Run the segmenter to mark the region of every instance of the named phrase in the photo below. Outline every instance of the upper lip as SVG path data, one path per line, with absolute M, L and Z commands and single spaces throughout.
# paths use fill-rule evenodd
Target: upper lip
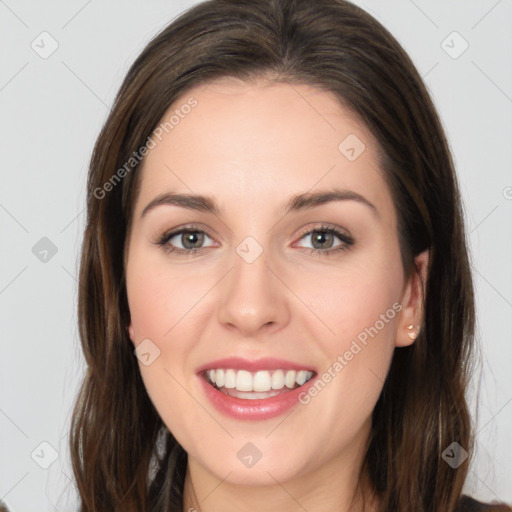
M 308 370 L 316 373 L 316 370 L 307 364 L 298 363 L 282 359 L 272 358 L 263 358 L 251 360 L 237 357 L 230 357 L 228 358 L 218 359 L 207 363 L 197 368 L 197 373 L 212 369 L 231 369 L 246 370 L 252 372 L 260 370 L 275 370 L 279 369 L 288 370 Z

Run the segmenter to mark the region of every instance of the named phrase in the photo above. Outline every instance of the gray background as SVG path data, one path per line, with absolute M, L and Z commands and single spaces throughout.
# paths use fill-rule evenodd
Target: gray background
M 84 367 L 77 336 L 76 313 L 78 258 L 84 220 L 86 172 L 91 150 L 123 76 L 146 42 L 193 1 L 118 2 L 93 0 L 40 2 L 17 0 L 0 0 L 0 147 L 1 153 L 0 224 L 1 232 L 0 271 L 1 343 L 0 373 L 0 495 L 13 511 L 76 510 L 76 497 L 72 482 L 67 446 L 70 410 Z M 512 114 L 512 0 L 476 1 L 356 1 L 386 25 L 408 51 L 425 80 L 442 117 L 454 155 L 463 195 L 478 303 L 478 330 L 482 348 L 482 374 L 477 429 L 477 448 L 465 490 L 480 499 L 512 501 L 512 271 L 512 181 L 511 168 Z M 45 263 L 37 252 L 49 244 L 41 238 L 48 237 L 57 253 L 48 252 Z M 43 59 L 54 43 L 59 47 Z M 473 412 L 477 401 L 472 393 Z M 459 56 L 466 43 L 470 46 Z

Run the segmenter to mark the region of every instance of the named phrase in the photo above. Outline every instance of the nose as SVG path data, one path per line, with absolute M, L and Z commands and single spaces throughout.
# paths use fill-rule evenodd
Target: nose
M 270 269 L 265 250 L 253 263 L 249 263 L 235 253 L 232 269 L 223 281 L 219 291 L 220 299 L 217 313 L 219 323 L 231 330 L 238 329 L 240 336 L 249 337 L 255 336 L 264 331 L 268 333 L 282 328 L 290 321 L 290 311 L 286 293 L 287 289 L 281 280 L 276 277 L 276 270 Z

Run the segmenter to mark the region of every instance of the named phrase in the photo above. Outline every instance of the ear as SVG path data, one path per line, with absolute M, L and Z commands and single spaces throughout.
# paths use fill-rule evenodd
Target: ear
M 131 340 L 134 345 L 135 345 L 135 333 L 132 324 L 131 320 L 129 326 L 128 324 L 128 329 L 127 329 Z
M 415 340 L 419 334 L 423 322 L 424 308 L 424 298 L 426 294 L 426 285 L 428 273 L 429 259 L 429 250 L 426 250 L 414 258 L 414 268 L 411 275 L 405 284 L 401 303 L 402 307 L 398 321 L 396 341 L 395 346 L 400 347 L 411 345 Z

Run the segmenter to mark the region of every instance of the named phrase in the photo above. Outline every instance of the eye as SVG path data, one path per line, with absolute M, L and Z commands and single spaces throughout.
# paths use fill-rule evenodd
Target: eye
M 202 245 L 208 240 L 213 241 L 205 231 L 197 228 L 182 228 L 174 231 L 164 233 L 158 240 L 156 243 L 164 247 L 167 252 L 175 252 L 185 254 L 198 252 L 204 248 L 214 246 L 214 242 L 207 245 Z
M 345 250 L 354 244 L 354 241 L 350 235 L 340 230 L 330 226 L 319 226 L 302 234 L 300 240 L 310 240 L 310 246 L 302 247 L 309 252 L 315 254 L 331 254 L 338 251 Z M 337 238 L 338 243 L 335 242 Z
M 217 246 L 216 242 L 203 230 L 195 227 L 184 227 L 163 233 L 155 243 L 163 247 L 166 252 L 184 255 L 193 255 L 200 252 L 209 247 Z M 345 232 L 331 226 L 320 226 L 303 233 L 299 240 L 310 240 L 310 246 L 305 246 L 297 245 L 305 251 L 314 255 L 330 255 L 339 251 L 346 250 L 354 244 L 353 238 Z

